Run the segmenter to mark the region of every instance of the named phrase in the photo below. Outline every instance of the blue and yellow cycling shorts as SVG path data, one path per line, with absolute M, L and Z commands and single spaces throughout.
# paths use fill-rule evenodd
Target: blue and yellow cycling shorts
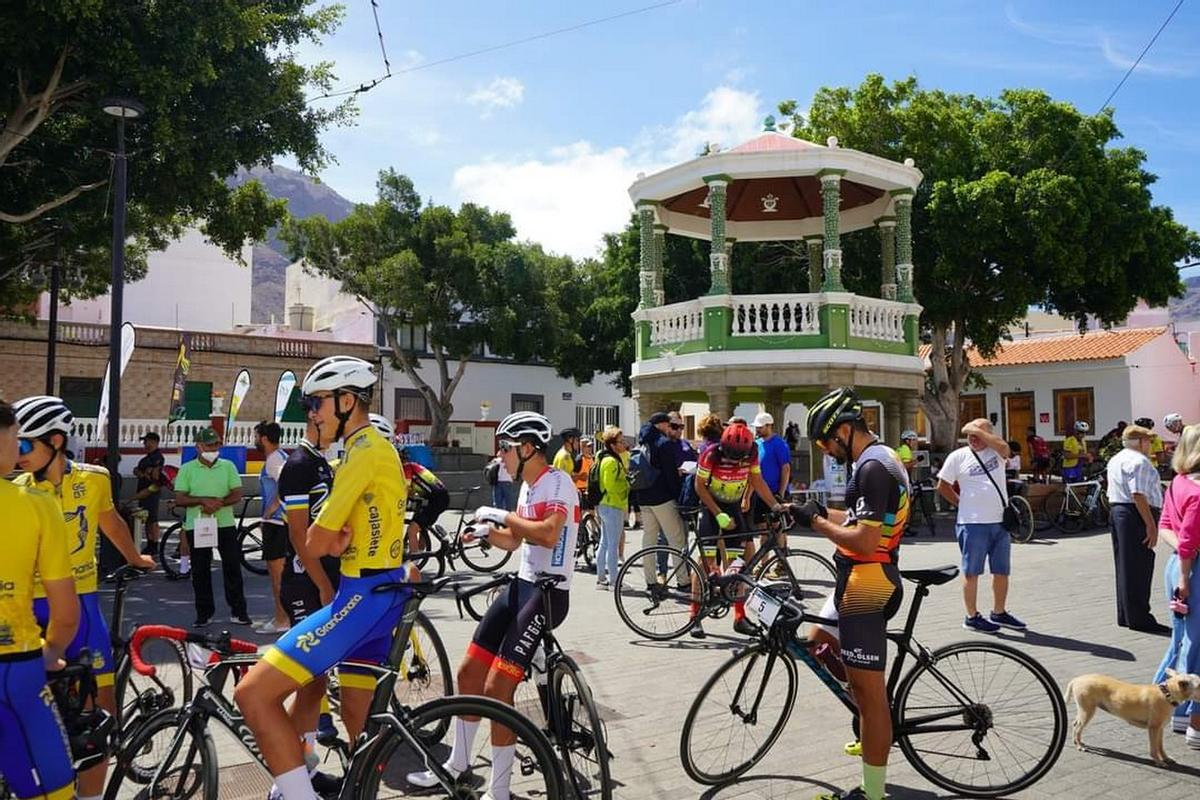
M 406 590 L 376 593 L 372 589 L 381 584 L 403 582 L 408 579 L 407 567 L 403 566 L 359 577 L 342 577 L 333 602 L 299 622 L 265 652 L 263 659 L 302 685 L 338 665 L 341 684 L 346 687 L 373 690 L 375 686 L 375 673 L 354 663 L 381 664 L 386 661 L 393 634 L 411 592 Z
M 113 686 L 115 665 L 109 630 L 101 608 L 98 593 L 93 592 L 79 595 L 80 609 L 80 618 L 78 630 L 65 655 L 66 660 L 73 661 L 82 649 L 89 649 L 92 655 L 92 667 L 97 686 L 102 688 Z M 34 613 L 38 624 L 44 633 L 49 621 L 49 606 L 46 598 L 35 598 L 34 603 Z
M 69 753 L 69 747 L 51 694 L 46 685 L 46 675 L 41 651 L 0 656 L 0 771 L 14 796 L 18 798 L 46 798 L 50 800 L 68 800 L 74 797 L 74 772 Z

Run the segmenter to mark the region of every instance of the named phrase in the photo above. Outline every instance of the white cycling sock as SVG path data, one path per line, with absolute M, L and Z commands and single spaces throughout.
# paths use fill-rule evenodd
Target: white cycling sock
M 275 777 L 275 784 L 285 800 L 318 800 L 313 790 L 307 768 L 301 765 Z
M 469 767 L 470 761 L 470 755 L 473 745 L 473 741 L 480 724 L 479 720 L 469 722 L 461 717 L 455 717 L 455 736 L 450 756 L 446 764 L 451 770 L 461 773 Z
M 515 745 L 492 747 L 492 769 L 489 784 L 489 794 L 492 800 L 510 800 L 510 787 L 511 775 L 515 754 Z

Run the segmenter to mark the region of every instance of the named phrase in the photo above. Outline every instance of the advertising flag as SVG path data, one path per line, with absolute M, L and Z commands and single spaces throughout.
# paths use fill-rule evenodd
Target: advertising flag
M 234 386 L 231 394 L 230 405 L 226 423 L 226 431 L 231 430 L 235 422 L 243 402 L 251 387 L 251 377 L 248 370 L 242 369 L 235 379 Z
M 297 381 L 295 373 L 290 370 L 286 370 L 281 375 L 277 385 L 276 398 L 274 410 L 274 421 L 278 423 L 281 421 Z
M 123 375 L 135 349 L 135 340 L 136 336 L 134 327 L 131 323 L 127 322 L 122 325 L 121 332 L 121 358 L 119 368 L 119 375 Z M 106 431 L 108 410 L 110 403 L 110 383 L 111 361 L 106 362 L 101 393 L 97 424 L 97 431 Z

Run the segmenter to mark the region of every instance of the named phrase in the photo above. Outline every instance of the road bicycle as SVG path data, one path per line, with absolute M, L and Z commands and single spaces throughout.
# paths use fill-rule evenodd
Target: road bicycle
M 447 571 L 456 569 L 456 562 L 460 560 L 473 570 L 480 572 L 494 572 L 502 568 L 511 558 L 512 553 L 492 545 L 485 539 L 476 539 L 469 542 L 463 541 L 463 534 L 472 516 L 469 512 L 471 496 L 482 487 L 474 486 L 467 490 L 462 507 L 459 511 L 459 519 L 454 535 L 449 534 L 440 523 L 421 529 L 419 536 L 419 551 L 407 556 L 422 572 L 431 561 L 437 562 L 436 577 L 442 577 Z
M 406 600 L 384 665 L 372 667 L 378 678 L 365 727 L 350 755 L 339 796 L 342 800 L 416 796 L 453 799 L 481 796 L 479 771 L 486 774 L 492 748 L 488 730 L 480 730 L 468 759 L 468 770 L 454 777 L 443 766 L 450 752 L 447 743 L 429 738 L 426 731 L 448 729 L 453 717 L 470 716 L 486 719 L 490 726 L 504 726 L 516 736 L 511 788 L 514 796 L 559 800 L 564 797 L 561 776 L 551 745 L 537 728 L 508 705 L 483 697 L 452 696 L 439 698 L 413 708 L 394 703 L 394 689 L 422 599 L 443 588 L 452 578 L 441 578 L 431 582 L 380 584 L 373 592 L 403 592 Z M 157 630 L 138 629 L 131 648 L 137 670 L 153 670 L 139 661 L 138 652 L 143 637 L 151 634 L 201 643 L 215 652 L 191 702 L 181 710 L 164 710 L 148 721 L 139 734 L 119 755 L 105 795 L 107 800 L 117 799 L 136 761 L 152 774 L 138 797 L 217 799 L 220 792 L 217 753 L 208 725 L 212 722 L 232 733 L 265 771 L 266 763 L 240 711 L 223 693 L 231 678 L 234 684 L 258 659 L 256 645 L 231 639 L 227 632 L 215 635 L 162 627 Z M 408 786 L 405 774 L 429 769 L 439 781 L 434 790 Z
M 1006 488 L 1010 507 L 1017 513 L 1017 526 L 1008 532 L 1013 542 L 1026 543 L 1031 540 L 1036 526 L 1034 514 L 1031 505 L 1025 495 L 1027 491 L 1027 486 L 1025 482 L 1020 480 L 1008 480 Z
M 684 552 L 664 544 L 645 548 L 629 556 L 620 567 L 614 581 L 614 598 L 619 616 L 631 630 L 647 639 L 665 641 L 684 635 L 705 617 L 716 619 L 728 614 L 733 601 L 716 587 L 716 573 L 706 574 L 698 559 L 699 539 L 696 535 Z M 767 515 L 767 528 L 746 532 L 750 534 L 764 534 L 753 557 L 740 568 L 742 573 L 768 577 L 786 583 L 793 597 L 820 605 L 833 591 L 837 580 L 834 566 L 828 559 L 814 552 L 781 544 L 782 535 L 793 527 L 791 517 L 785 513 Z M 700 613 L 692 617 L 690 610 L 692 602 L 699 602 Z M 693 577 L 699 585 L 699 597 L 692 598 Z M 645 575 L 647 570 L 657 578 L 647 585 Z
M 252 574 L 266 575 L 268 570 L 262 558 L 262 542 L 261 519 L 257 517 L 247 518 L 251 503 L 259 499 L 258 495 L 247 495 L 242 498 L 240 509 L 237 513 L 237 536 L 241 552 L 240 557 L 242 567 Z M 159 541 L 157 559 L 166 576 L 170 579 L 177 579 L 181 577 L 179 570 L 180 548 L 180 539 L 183 529 L 183 523 L 181 519 L 162 532 Z M 181 510 L 172 505 L 171 510 L 172 515 L 178 518 Z
M 536 686 L 536 694 L 519 687 L 513 705 L 542 728 L 560 751 L 568 782 L 578 800 L 593 798 L 611 800 L 613 791 L 608 765 L 612 757 L 607 748 L 605 728 L 591 693 L 576 662 L 566 654 L 548 626 L 543 628 L 541 645 L 521 687 Z M 479 621 L 500 592 L 504 592 L 517 576 L 510 572 L 467 591 L 456 589 L 455 596 L 461 618 L 464 609 L 474 620 Z M 543 596 L 545 609 L 549 607 L 549 593 L 566 578 L 560 575 L 540 574 L 536 583 Z
M 897 651 L 886 682 L 895 743 L 915 770 L 933 784 L 957 796 L 991 798 L 1012 795 L 1030 787 L 1047 774 L 1060 755 L 1065 742 L 1067 715 L 1063 696 L 1049 672 L 1032 657 L 1012 647 L 992 642 L 957 642 L 931 651 L 912 636 L 919 612 L 930 587 L 949 583 L 959 574 L 956 566 L 932 569 L 901 570 L 902 578 L 917 585 L 903 630 L 885 633 Z M 759 639 L 721 665 L 705 683 L 687 713 L 680 741 L 680 756 L 688 776 L 702 784 L 717 785 L 730 782 L 755 766 L 781 736 L 797 696 L 797 661 L 804 662 L 851 714 L 855 738 L 859 735 L 857 708 L 847 687 L 824 666 L 815 652 L 817 642 L 799 633 L 802 623 L 836 626 L 836 622 L 808 614 L 799 600 L 775 593 L 761 583 L 752 590 L 746 608 L 762 625 Z M 738 582 L 755 585 L 745 574 L 723 578 L 726 588 Z M 910 657 L 915 662 L 906 674 L 903 667 Z
M 601 533 L 601 524 L 597 510 L 593 507 L 584 508 L 585 492 L 580 492 L 581 510 L 581 517 L 577 535 L 576 554 L 576 563 L 583 562 L 583 568 L 587 571 L 595 572 L 596 567 L 596 556 L 599 545 Z
M 1082 531 L 1108 527 L 1109 507 L 1103 479 L 1095 478 L 1088 480 L 1063 484 L 1063 491 L 1046 495 L 1043 507 L 1043 515 L 1046 522 L 1063 533 L 1077 533 Z

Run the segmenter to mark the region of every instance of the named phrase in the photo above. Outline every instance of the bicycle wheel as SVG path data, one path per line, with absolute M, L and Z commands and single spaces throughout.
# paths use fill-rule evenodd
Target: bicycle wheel
M 589 512 L 582 520 L 578 531 L 577 550 L 577 560 L 581 556 L 587 569 L 591 571 L 595 571 L 596 552 L 600 537 L 600 524 L 595 512 Z
M 401 714 L 401 707 L 412 708 L 435 699 L 453 694 L 453 672 L 444 645 L 432 623 L 423 612 L 418 612 L 410 636 L 409 644 L 400 665 L 391 703 L 394 713 Z M 440 741 L 446 734 L 446 726 L 420 730 L 421 735 L 430 743 Z
M 708 785 L 718 785 L 730 781 L 746 772 L 762 759 L 781 734 L 791 713 L 797 691 L 797 667 L 789 654 L 773 650 L 764 642 L 757 642 L 723 663 L 708 679 L 691 705 L 684 723 L 680 743 L 680 757 L 686 773 L 695 781 Z
M 428 528 L 421 527 L 418 536 L 418 546 L 419 552 L 426 554 L 411 559 L 417 569 L 423 571 L 428 562 L 432 559 L 438 560 L 432 553 L 433 549 L 431 536 Z M 440 571 L 438 577 L 441 577 Z M 444 541 L 444 537 L 440 540 Z
M 578 800 L 593 798 L 612 800 L 612 786 L 609 771 L 609 757 L 604 726 L 589 689 L 572 659 L 564 655 L 556 664 L 550 680 L 551 695 L 554 699 L 554 732 L 562 756 L 568 784 L 572 787 Z
M 132 663 L 125 654 L 121 655 L 114 683 L 114 691 L 122 742 L 127 742 L 135 735 L 143 723 L 161 710 L 182 707 L 193 698 L 193 677 L 184 646 L 177 640 L 155 637 L 144 640 L 141 652 L 143 661 L 155 667 L 156 673 L 153 677 L 144 676 L 132 669 Z
M 499 583 L 488 590 L 463 599 L 462 604 L 470 617 L 477 622 L 481 621 L 488 608 L 493 604 L 500 594 L 508 589 L 508 583 Z
M 906 675 L 898 689 L 894 705 L 898 733 L 897 744 L 915 770 L 932 783 L 953 793 L 977 797 L 1004 797 L 1027 789 L 1048 773 L 1062 751 L 1066 738 L 1067 714 L 1063 696 L 1050 674 L 1033 658 L 1012 647 L 994 643 L 959 642 L 936 650 L 928 663 L 918 664 Z M 962 730 L 946 731 L 945 727 L 956 723 L 964 725 Z M 932 729 L 923 733 L 922 724 Z
M 484 539 L 478 539 L 468 543 L 461 543 L 461 556 L 463 561 L 475 571 L 484 572 L 493 572 L 504 566 L 511 557 L 512 552 L 495 546 Z
M 676 549 L 665 546 L 653 546 L 639 551 L 628 557 L 618 571 L 614 584 L 614 598 L 619 616 L 635 633 L 653 640 L 666 641 L 682 635 L 697 623 L 690 613 L 693 580 L 699 583 L 700 591 L 698 600 L 703 608 L 707 599 L 707 582 L 697 563 Z M 664 560 L 670 559 L 667 575 L 658 573 L 658 562 L 660 554 Z M 647 570 L 652 577 L 648 584 L 646 577 Z
M 756 580 L 790 580 L 793 585 L 792 595 L 815 612 L 820 610 L 826 598 L 833 594 L 836 586 L 836 571 L 831 561 L 820 554 L 807 550 L 788 547 L 786 558 L 775 555 L 770 556 L 755 573 Z
M 1014 542 L 1025 543 L 1032 539 L 1034 528 L 1033 512 L 1027 499 L 1019 495 L 1010 498 L 1011 505 L 1017 512 L 1019 526 L 1014 530 L 1010 532 L 1010 537 Z
M 136 798 L 166 798 L 206 800 L 218 800 L 218 765 L 216 749 L 210 734 L 199 723 L 180 726 L 179 710 L 167 709 L 149 719 L 134 738 L 117 754 L 116 765 L 106 788 L 105 800 L 115 800 L 122 795 L 122 784 L 127 781 L 142 788 L 126 787 L 136 792 Z
M 492 755 L 491 728 L 500 726 L 512 732 L 516 738 L 510 789 L 512 797 L 565 800 L 560 769 L 553 750 L 545 735 L 510 706 L 485 697 L 455 696 L 434 700 L 412 711 L 407 724 L 420 729 L 449 725 L 454 717 L 473 716 L 481 720 L 467 757 L 468 769 L 460 775 L 455 786 L 418 789 L 407 782 L 406 777 L 410 772 L 420 772 L 448 761 L 451 742 L 428 744 L 418 737 L 419 747 L 413 747 L 401 736 L 385 729 L 378 744 L 356 758 L 346 779 L 355 789 L 355 797 L 370 800 L 379 797 L 407 797 L 419 795 L 422 799 L 447 800 L 483 796 L 490 773 Z
M 238 528 L 238 541 L 240 549 L 240 557 L 243 568 L 254 574 L 261 575 L 266 575 L 268 571 L 266 563 L 263 559 L 263 553 L 262 534 L 260 522 L 255 522 Z
M 1089 528 L 1094 529 L 1104 529 L 1109 526 L 1110 508 L 1106 495 L 1102 493 L 1098 497 L 1095 505 L 1091 510 L 1089 514 Z
M 179 579 L 180 544 L 182 533 L 182 523 L 177 522 L 161 532 L 158 544 L 157 561 L 169 579 Z

